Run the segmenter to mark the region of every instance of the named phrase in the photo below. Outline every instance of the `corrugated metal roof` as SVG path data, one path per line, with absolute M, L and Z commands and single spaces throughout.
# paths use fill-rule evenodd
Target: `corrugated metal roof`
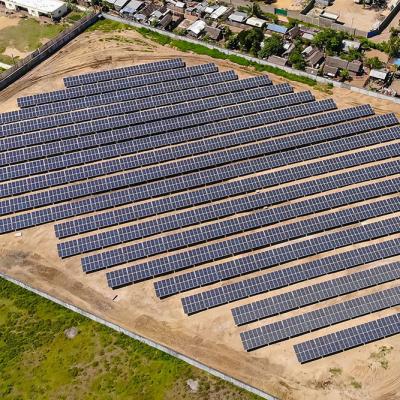
M 270 24 L 267 25 L 266 29 L 271 31 L 274 32 L 282 34 L 286 34 L 286 33 L 288 29 L 286 27 L 279 25 L 270 23 Z
M 387 71 L 383 71 L 372 69 L 369 76 L 378 79 L 385 80 L 387 76 L 388 72 Z

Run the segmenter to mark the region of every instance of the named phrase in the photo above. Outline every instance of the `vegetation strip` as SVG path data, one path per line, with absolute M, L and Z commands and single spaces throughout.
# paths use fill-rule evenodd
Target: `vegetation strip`
M 57 398 L 67 398 L 71 391 L 82 389 L 90 391 L 76 393 L 76 398 L 82 398 L 86 395 L 96 393 L 98 399 L 107 398 L 111 395 L 117 395 L 121 399 L 128 398 L 159 399 L 177 399 L 186 387 L 186 379 L 199 381 L 199 388 L 197 393 L 187 392 L 195 399 L 226 399 L 255 400 L 261 397 L 270 400 L 276 400 L 274 397 L 164 346 L 136 334 L 43 292 L 0 272 L 0 325 L 0 374 L 2 378 L 0 385 L 0 395 L 1 399 L 22 398 L 23 393 L 28 393 L 30 399 L 40 394 L 40 398 L 47 398 L 47 390 L 57 394 Z M 76 328 L 77 337 L 71 340 L 67 337 L 71 328 Z M 215 378 L 197 370 L 193 367 L 203 370 L 227 382 L 220 381 Z M 34 380 L 35 376 L 40 376 L 40 380 Z M 21 380 L 21 374 L 25 374 L 25 378 Z

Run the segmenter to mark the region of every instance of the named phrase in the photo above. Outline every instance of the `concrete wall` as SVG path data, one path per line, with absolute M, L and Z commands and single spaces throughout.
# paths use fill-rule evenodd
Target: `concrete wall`
M 250 61 L 280 69 L 292 74 L 309 78 L 319 83 L 326 84 L 330 84 L 336 87 L 343 88 L 373 97 L 395 102 L 400 104 L 400 98 L 391 97 L 378 93 L 355 87 L 349 84 L 335 81 L 322 77 L 313 75 L 302 71 L 283 66 L 278 66 L 267 61 L 263 60 L 235 51 L 224 48 L 192 38 L 181 36 L 149 26 L 145 26 L 137 22 L 128 20 L 110 14 L 102 13 L 104 18 L 127 24 L 139 28 L 145 28 L 150 30 L 172 38 L 174 39 L 187 41 L 188 43 L 200 44 L 208 48 L 217 50 L 225 54 L 239 56 Z
M 98 20 L 98 19 L 101 14 L 97 13 L 98 14 L 92 14 L 78 21 L 75 25 L 63 32 L 55 38 L 38 49 L 13 67 L 0 74 L 0 91 L 7 87 L 43 61 L 49 57 L 71 40 L 73 39 Z

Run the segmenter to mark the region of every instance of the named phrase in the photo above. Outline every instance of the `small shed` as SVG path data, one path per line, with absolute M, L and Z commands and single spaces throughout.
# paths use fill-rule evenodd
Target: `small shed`
M 210 16 L 210 18 L 216 20 L 223 16 L 228 10 L 228 8 L 224 6 L 221 6 L 214 10 Z
M 308 32 L 304 32 L 306 33 L 303 33 L 302 38 L 306 40 L 312 41 L 314 38 L 314 34 Z
M 269 31 L 283 35 L 287 34 L 288 28 L 285 27 L 277 24 L 269 23 L 268 25 L 267 23 L 266 29 Z
M 189 34 L 193 36 L 198 37 L 206 27 L 206 23 L 205 22 L 201 20 L 198 20 L 193 23 L 193 24 L 189 26 L 188 31 Z
M 229 21 L 239 23 L 244 23 L 247 19 L 248 18 L 247 14 L 243 12 L 235 11 L 235 12 L 229 15 L 228 18 Z
M 369 74 L 370 78 L 373 78 L 379 80 L 386 80 L 386 79 L 388 75 L 388 71 L 384 70 L 380 70 L 372 69 Z
M 350 40 L 344 39 L 342 43 L 343 47 L 343 51 L 345 52 L 349 52 L 350 49 L 359 50 L 361 46 L 361 43 L 357 41 Z
M 250 26 L 257 27 L 261 28 L 266 22 L 265 20 L 255 17 L 249 17 L 251 18 L 247 19 L 246 24 Z
M 331 13 L 324 11 L 320 14 L 320 17 L 328 19 L 335 22 L 339 19 L 339 15 Z
M 135 0 L 131 0 L 126 6 L 122 8 L 120 13 L 123 15 L 130 16 L 132 16 L 137 12 L 143 7 L 145 3 L 142 1 Z

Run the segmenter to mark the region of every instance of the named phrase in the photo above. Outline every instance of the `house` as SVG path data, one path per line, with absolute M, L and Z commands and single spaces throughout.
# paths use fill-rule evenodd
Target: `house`
M 334 78 L 338 75 L 339 69 L 337 67 L 326 64 L 325 64 L 323 68 L 323 73 L 324 75 L 329 77 Z
M 344 52 L 348 53 L 350 49 L 359 50 L 361 46 L 361 43 L 357 41 L 349 40 L 345 39 L 342 43 Z
M 347 69 L 349 72 L 351 76 L 353 76 L 360 75 L 362 72 L 362 66 L 363 66 L 362 62 L 358 60 L 354 60 L 354 61 L 348 63 Z
M 221 39 L 222 35 L 222 31 L 216 27 L 206 26 L 205 31 L 208 37 L 212 40 L 217 41 Z
M 344 60 L 338 57 L 332 56 L 327 56 L 326 59 L 326 64 L 332 67 L 335 67 L 339 69 L 347 69 L 348 65 L 348 61 L 346 60 Z
M 131 0 L 128 4 L 123 7 L 120 12 L 122 15 L 131 17 L 136 13 L 142 8 L 144 7 L 145 3 L 142 1 L 135 0 Z
M 287 34 L 288 28 L 285 27 L 277 24 L 269 23 L 268 23 L 266 27 L 266 30 L 271 32 L 283 35 Z
M 321 65 L 324 59 L 324 53 L 317 49 L 318 48 L 313 48 L 311 52 L 307 55 L 306 61 L 307 65 L 313 68 L 317 68 L 320 64 Z
M 253 27 L 257 27 L 262 28 L 266 22 L 265 20 L 255 17 L 249 17 L 251 18 L 247 19 L 246 24 Z
M 210 18 L 214 20 L 216 20 L 222 17 L 228 10 L 228 8 L 224 6 L 220 6 L 211 13 Z
M 167 29 L 170 24 L 171 24 L 173 20 L 173 16 L 171 12 L 167 12 L 159 21 L 158 26 L 163 29 Z
M 231 22 L 241 23 L 245 23 L 248 17 L 246 13 L 237 11 L 236 11 L 228 16 L 228 20 Z
M 273 64 L 280 66 L 285 66 L 287 63 L 287 59 L 274 55 L 268 57 L 267 61 Z
M 189 26 L 188 30 L 188 34 L 192 36 L 197 37 L 203 32 L 206 26 L 206 24 L 205 22 L 201 20 L 198 20 L 193 23 L 193 24 Z

